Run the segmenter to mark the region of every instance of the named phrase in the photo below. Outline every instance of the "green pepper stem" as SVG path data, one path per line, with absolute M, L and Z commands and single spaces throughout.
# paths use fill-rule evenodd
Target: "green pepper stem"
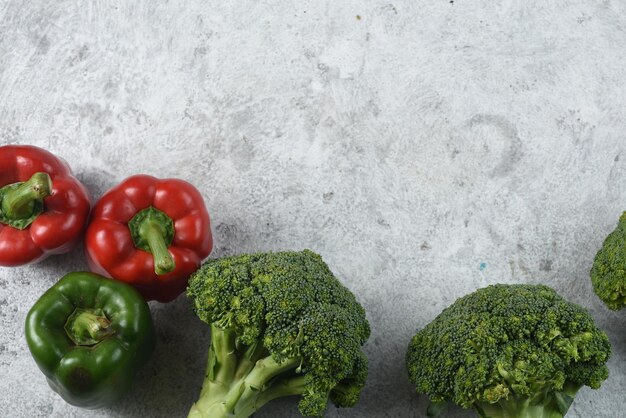
M 101 309 L 93 310 L 76 308 L 67 321 L 65 327 L 66 332 L 71 340 L 78 345 L 94 345 L 101 341 L 112 333 L 110 320 L 104 314 Z
M 174 260 L 169 252 L 165 241 L 163 229 L 159 222 L 148 218 L 142 222 L 138 233 L 143 236 L 152 254 L 153 253 L 155 273 L 159 275 L 165 274 L 171 272 L 175 267 Z
M 47 173 L 41 172 L 37 172 L 28 180 L 24 182 L 14 189 L 6 191 L 2 200 L 2 211 L 7 218 L 12 219 L 24 219 L 30 217 L 33 213 L 35 206 L 35 201 L 40 201 L 52 193 L 52 182 L 50 177 Z

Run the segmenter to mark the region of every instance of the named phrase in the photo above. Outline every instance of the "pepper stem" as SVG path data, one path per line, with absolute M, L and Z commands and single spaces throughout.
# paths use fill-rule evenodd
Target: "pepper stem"
M 110 327 L 111 323 L 102 310 L 103 309 L 86 309 L 76 308 L 65 324 L 65 329 L 68 336 L 76 345 L 83 346 L 87 346 L 96 344 L 114 332 Z
M 163 212 L 153 207 L 149 207 L 139 212 L 130 220 L 129 225 L 135 246 L 149 252 L 153 255 L 155 273 L 159 275 L 169 273 L 175 269 L 175 263 L 168 249 L 173 239 L 174 231 L 173 220 Z
M 165 240 L 161 225 L 157 222 L 153 220 L 145 220 L 141 226 L 139 232 L 146 240 L 154 259 L 154 263 L 155 273 L 160 275 L 171 272 L 175 267 L 173 258 L 169 252 Z
M 46 197 L 50 195 L 52 191 L 52 182 L 50 177 L 47 173 L 41 172 L 37 172 L 28 180 L 6 191 L 2 198 L 2 204 L 1 208 L 2 212 L 6 218 L 14 220 L 30 218 L 35 210 L 35 202 L 40 202 Z

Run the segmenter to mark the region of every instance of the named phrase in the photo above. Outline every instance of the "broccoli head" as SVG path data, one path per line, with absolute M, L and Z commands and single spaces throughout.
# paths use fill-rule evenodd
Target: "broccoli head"
M 617 228 L 613 232 L 609 234 L 595 258 L 591 271 L 591 278 L 593 286 L 595 292 L 608 307 L 613 310 L 620 310 L 626 306 L 626 212 L 624 212 L 620 218 Z
M 584 384 L 596 390 L 609 375 L 605 364 L 610 356 L 610 343 L 605 333 L 597 328 L 586 310 L 563 299 L 551 288 L 541 285 L 494 285 L 479 290 L 459 299 L 413 337 L 407 353 L 407 366 L 410 379 L 417 387 L 417 392 L 427 394 L 432 402 L 428 412 L 435 412 L 448 402 L 453 402 L 464 408 L 474 408 L 481 417 L 498 418 L 560 418 L 564 416 L 576 393 Z
M 304 416 L 322 417 L 329 399 L 339 407 L 351 407 L 357 402 L 367 375 L 367 360 L 360 348 L 370 336 L 370 329 L 363 309 L 352 293 L 337 280 L 319 255 L 307 250 L 297 252 L 261 253 L 222 258 L 208 261 L 191 277 L 187 293 L 191 297 L 197 317 L 211 326 L 211 339 L 206 376 L 199 400 L 192 406 L 189 418 L 247 418 L 268 402 L 279 397 L 295 395 L 301 396 L 299 410 Z

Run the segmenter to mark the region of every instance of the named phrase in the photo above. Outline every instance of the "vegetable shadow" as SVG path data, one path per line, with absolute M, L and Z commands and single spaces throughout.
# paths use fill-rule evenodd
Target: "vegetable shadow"
M 192 404 L 198 399 L 204 377 L 208 348 L 210 343 L 209 326 L 200 321 L 192 311 L 191 302 L 185 295 L 181 295 L 173 302 L 166 304 L 151 301 L 150 305 L 157 334 L 157 345 L 149 362 L 137 375 L 131 390 L 119 403 L 108 409 L 109 415 L 119 417 L 161 417 L 186 416 Z

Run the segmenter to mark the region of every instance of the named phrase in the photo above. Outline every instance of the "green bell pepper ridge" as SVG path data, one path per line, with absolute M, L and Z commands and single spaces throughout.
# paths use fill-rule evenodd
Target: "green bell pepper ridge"
M 87 272 L 68 273 L 54 285 L 36 302 L 27 315 L 25 331 L 29 348 L 38 366 L 47 378 L 49 385 L 67 402 L 78 407 L 97 408 L 112 404 L 128 391 L 137 372 L 148 360 L 155 347 L 156 337 L 149 307 L 141 295 L 130 285 Z

